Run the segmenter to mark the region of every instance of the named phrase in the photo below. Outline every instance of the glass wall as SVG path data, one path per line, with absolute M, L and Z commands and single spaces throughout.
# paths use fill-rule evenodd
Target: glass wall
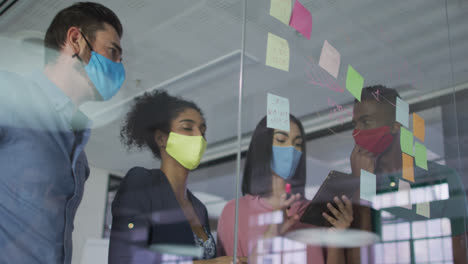
M 104 6 L 85 4 L 51 24 L 57 13 L 77 1 L 6 1 L 0 1 L 0 165 L 3 172 L 0 181 L 0 263 L 230 263 L 235 255 L 241 263 L 468 263 L 468 203 L 465 195 L 468 184 L 468 51 L 468 2 L 463 0 L 358 1 L 330 0 L 245 0 L 97 1 Z M 121 38 L 118 22 L 107 9 L 113 10 L 124 28 Z M 126 80 L 118 87 L 124 66 Z
M 242 127 L 244 133 L 255 131 L 248 151 L 247 159 L 259 163 L 271 159 L 273 176 L 266 176 L 254 170 L 244 173 L 242 182 L 249 184 L 238 204 L 251 207 L 238 216 L 239 229 L 247 230 L 248 236 L 239 231 L 238 250 L 244 252 L 248 247 L 250 260 L 262 263 L 319 263 L 326 261 L 357 263 L 466 263 L 466 204 L 464 171 L 462 134 L 466 134 L 460 112 L 465 95 L 467 61 L 461 48 L 466 30 L 466 3 L 459 1 L 393 1 L 389 2 L 353 1 L 258 1 L 247 3 L 245 46 L 245 54 L 259 54 L 262 65 L 245 67 L 243 92 Z M 291 205 L 282 202 L 281 194 L 289 191 L 288 184 L 292 186 L 292 193 L 302 193 L 301 198 Z M 335 195 L 343 200 L 341 194 L 347 194 L 352 204 L 347 208 L 345 201 L 333 201 Z M 257 132 L 270 139 L 268 145 L 272 152 L 266 150 Z M 327 212 L 332 218 L 325 222 L 321 212 Z M 295 170 L 295 160 L 299 160 L 295 173 L 290 173 L 289 169 Z M 259 197 L 247 202 L 250 196 Z M 252 176 L 263 180 L 250 180 Z

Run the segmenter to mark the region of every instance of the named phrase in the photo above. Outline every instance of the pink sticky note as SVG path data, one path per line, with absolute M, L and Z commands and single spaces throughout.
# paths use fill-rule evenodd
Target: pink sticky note
M 289 24 L 290 26 L 294 28 L 308 39 L 310 40 L 311 33 L 312 29 L 312 16 L 310 12 L 297 0 L 295 0 L 295 3 Z
M 326 70 L 329 73 L 334 77 L 337 78 L 338 76 L 340 65 L 340 53 L 331 45 L 329 43 L 326 39 L 324 43 L 320 57 L 319 62 L 319 66 Z

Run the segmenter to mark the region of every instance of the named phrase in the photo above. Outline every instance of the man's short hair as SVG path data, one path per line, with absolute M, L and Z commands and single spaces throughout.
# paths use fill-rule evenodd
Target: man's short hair
M 115 29 L 119 37 L 122 38 L 123 30 L 120 20 L 114 12 L 108 8 L 100 4 L 91 2 L 78 2 L 69 7 L 62 10 L 55 16 L 46 32 L 44 43 L 46 48 L 45 55 L 45 63 L 48 64 L 56 60 L 60 51 L 65 43 L 67 34 L 69 28 L 74 26 L 79 28 L 86 37 L 87 37 L 92 44 L 95 39 L 95 35 L 96 31 L 104 29 L 104 23 L 107 23 Z
M 395 89 L 389 88 L 383 85 L 373 85 L 375 86 L 370 86 L 363 88 L 361 96 L 361 101 L 373 101 L 386 106 L 385 109 L 389 109 L 389 114 L 395 118 L 395 109 L 397 97 L 400 97 L 399 93 Z M 356 98 L 355 103 L 359 102 Z

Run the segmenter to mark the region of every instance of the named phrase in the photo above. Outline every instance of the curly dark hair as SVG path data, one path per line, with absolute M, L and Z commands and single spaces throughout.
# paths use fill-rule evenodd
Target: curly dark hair
M 151 92 L 147 92 L 141 96 L 136 98 L 130 112 L 127 113 L 126 118 L 120 132 L 121 142 L 129 149 L 136 147 L 140 149 L 146 147 L 150 149 L 156 158 L 161 159 L 160 151 L 154 139 L 154 134 L 156 130 L 160 130 L 169 133 L 171 121 L 177 118 L 179 114 L 187 109 L 193 109 L 199 112 L 203 116 L 201 109 L 193 102 L 185 100 L 179 97 L 172 96 L 163 90 L 156 90 Z

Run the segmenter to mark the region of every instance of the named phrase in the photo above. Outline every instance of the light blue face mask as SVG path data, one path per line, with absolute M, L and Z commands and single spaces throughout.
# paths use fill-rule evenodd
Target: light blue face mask
M 125 70 L 122 63 L 118 63 L 111 60 L 105 57 L 94 51 L 90 44 L 84 35 L 82 35 L 85 40 L 91 51 L 91 57 L 89 63 L 84 67 L 86 72 L 89 78 L 104 101 L 108 100 L 114 96 L 120 89 L 125 79 Z
M 295 147 L 289 146 L 291 147 L 283 147 L 273 146 L 272 158 L 271 165 L 271 169 L 279 176 L 286 180 L 290 179 L 295 173 L 298 165 L 302 156 L 302 152 L 298 151 Z

